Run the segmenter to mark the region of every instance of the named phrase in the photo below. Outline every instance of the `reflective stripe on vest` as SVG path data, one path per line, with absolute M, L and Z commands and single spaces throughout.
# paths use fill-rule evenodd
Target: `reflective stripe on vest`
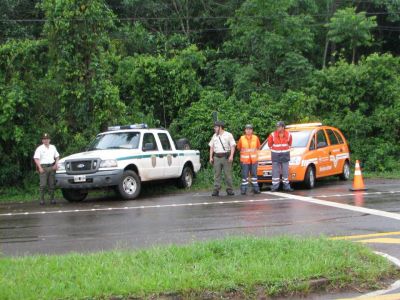
M 251 140 L 249 141 L 245 135 L 240 137 L 242 147 L 240 150 L 240 162 L 246 164 L 256 163 L 258 160 L 257 137 L 254 135 L 251 136 Z
M 275 132 L 273 132 L 272 136 L 273 140 L 273 144 L 271 148 L 271 152 L 279 153 L 283 153 L 291 151 L 290 150 L 289 141 L 291 136 L 290 132 L 286 131 L 285 132 L 282 138 L 280 138 L 278 134 Z

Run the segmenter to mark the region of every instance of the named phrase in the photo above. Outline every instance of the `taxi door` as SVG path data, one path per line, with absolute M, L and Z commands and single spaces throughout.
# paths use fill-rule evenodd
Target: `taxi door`
M 332 129 L 326 129 L 326 132 L 329 139 L 330 147 L 330 158 L 332 165 L 332 170 L 330 173 L 331 175 L 336 174 L 338 174 L 342 172 L 343 164 L 344 161 L 342 157 L 343 152 L 343 148 L 340 144 L 335 134 Z
M 330 149 L 324 129 L 319 129 L 316 134 L 317 149 L 316 150 L 318 159 L 317 170 L 317 177 L 321 177 L 328 176 L 332 171 L 333 166 L 331 161 L 330 158 Z

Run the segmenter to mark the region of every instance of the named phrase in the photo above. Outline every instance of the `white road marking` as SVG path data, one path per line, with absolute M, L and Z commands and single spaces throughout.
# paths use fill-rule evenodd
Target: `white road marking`
M 67 213 L 95 212 L 98 211 L 107 211 L 128 210 L 156 208 L 171 208 L 191 206 L 198 206 L 217 205 L 230 204 L 249 203 L 253 204 L 256 203 L 272 201 L 281 201 L 287 199 L 277 198 L 265 198 L 263 199 L 236 200 L 230 201 L 207 202 L 193 203 L 179 203 L 160 205 L 136 206 L 114 207 L 97 208 L 83 209 L 59 210 L 53 211 L 40 211 L 26 212 L 6 213 L 0 214 L 0 217 L 9 216 L 32 215 L 44 214 Z
M 308 197 L 289 194 L 285 193 L 275 192 L 274 193 L 268 192 L 263 192 L 266 194 L 274 195 L 282 197 L 282 198 L 298 200 L 300 201 L 332 207 L 354 211 L 367 214 L 372 215 L 380 216 L 393 219 L 400 220 L 400 214 L 394 213 L 373 209 L 372 209 L 345 204 L 317 199 L 313 197 Z
M 400 288 L 400 280 L 397 280 L 397 281 L 391 284 L 388 289 L 384 290 L 380 290 L 376 291 L 358 297 L 356 297 L 361 299 L 364 298 L 378 296 L 382 295 L 387 294 Z M 399 268 L 400 268 L 400 260 L 397 258 L 381 252 L 375 251 L 376 254 L 382 256 L 387 259 Z
M 337 197 L 342 197 L 359 195 L 361 193 L 345 193 L 347 194 L 343 194 L 325 195 L 326 194 L 320 195 L 315 195 L 312 197 L 316 198 L 320 198 Z M 391 194 L 400 193 L 400 191 L 389 191 L 385 192 L 364 192 L 361 194 L 365 196 L 374 195 Z

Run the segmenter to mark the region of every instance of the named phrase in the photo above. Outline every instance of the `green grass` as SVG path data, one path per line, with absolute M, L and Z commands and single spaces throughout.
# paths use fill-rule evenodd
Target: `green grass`
M 322 238 L 312 239 L 281 237 L 267 239 L 250 237 L 241 237 L 184 246 L 169 246 L 137 251 L 115 251 L 90 254 L 71 254 L 59 256 L 0 257 L 0 299 L 107 299 L 111 296 L 134 297 L 148 297 L 152 295 L 178 294 L 185 297 L 190 298 L 212 292 L 221 295 L 234 292 L 249 297 L 262 288 L 267 295 L 282 295 L 295 293 L 306 294 L 313 290 L 309 280 L 325 278 L 327 282 L 324 288 L 337 290 L 352 287 L 362 289 L 382 287 L 380 281 L 400 274 L 384 259 L 362 245 L 345 241 L 333 241 Z

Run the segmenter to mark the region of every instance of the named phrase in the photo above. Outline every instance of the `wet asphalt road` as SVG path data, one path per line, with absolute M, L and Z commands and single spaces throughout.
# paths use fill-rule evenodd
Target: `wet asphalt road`
M 314 236 L 341 236 L 373 234 L 383 232 L 400 232 L 400 219 L 371 214 L 302 201 L 266 191 L 260 195 L 210 197 L 209 192 L 185 193 L 126 201 L 108 197 L 87 200 L 81 203 L 73 204 L 60 200 L 57 205 L 40 207 L 37 203 L 21 204 L 0 204 L 0 251 L 5 255 L 20 255 L 42 253 L 50 254 L 77 251 L 95 251 L 119 248 L 139 248 L 172 243 L 188 243 L 193 241 L 222 238 L 227 236 L 246 235 L 268 236 L 285 235 Z M 368 191 L 353 194 L 348 190 L 350 183 L 333 180 L 321 182 L 314 190 L 297 189 L 292 195 L 310 197 L 332 203 L 348 204 L 354 207 L 363 207 L 400 216 L 400 181 L 367 181 Z M 400 243 L 367 243 L 375 249 L 400 257 Z M 389 236 L 395 239 L 400 240 L 400 236 Z
M 133 201 L 124 201 L 110 195 L 99 198 L 93 198 L 80 203 L 69 203 L 60 199 L 57 205 L 47 205 L 42 207 L 35 203 L 0 204 L 0 251 L 2 255 L 11 256 L 76 252 L 88 252 L 115 249 L 128 249 L 175 243 L 182 244 L 202 240 L 216 239 L 241 235 L 271 236 L 284 235 L 346 237 L 356 242 L 361 242 L 376 250 L 400 258 L 400 181 L 390 180 L 381 180 L 365 181 L 370 190 L 363 192 L 349 192 L 350 182 L 341 182 L 334 179 L 320 182 L 314 190 L 297 189 L 293 194 L 272 193 L 265 191 L 259 195 L 211 197 L 209 192 L 186 193 L 163 195 L 156 197 L 142 197 Z M 312 299 L 328 299 L 326 294 Z

